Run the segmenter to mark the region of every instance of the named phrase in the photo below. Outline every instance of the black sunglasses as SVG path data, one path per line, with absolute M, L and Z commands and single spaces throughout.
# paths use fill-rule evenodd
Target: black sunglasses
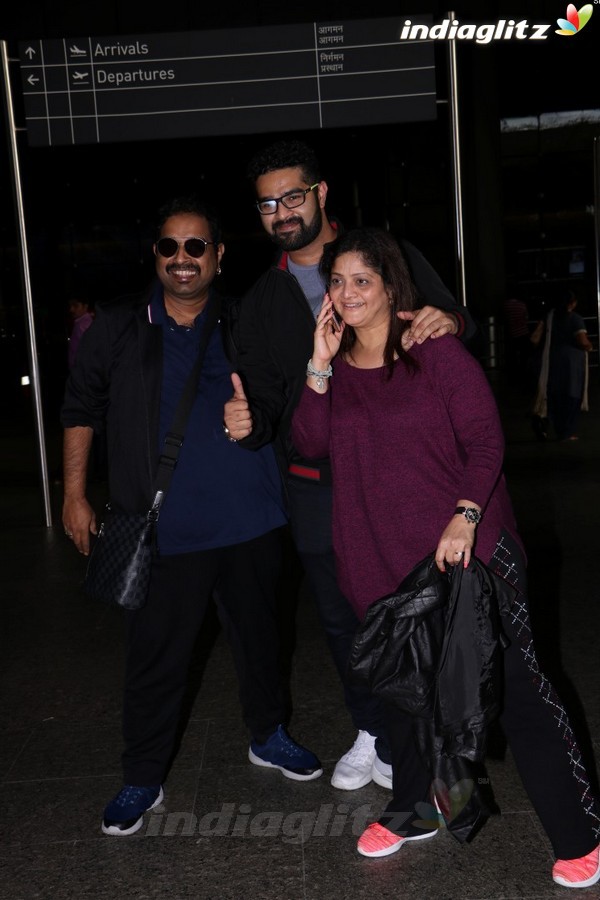
M 175 256 L 178 251 L 180 246 L 183 246 L 187 255 L 193 258 L 199 258 L 203 256 L 208 245 L 217 243 L 218 242 L 208 241 L 202 238 L 190 238 L 183 241 L 179 241 L 174 238 L 168 237 L 162 237 L 156 243 L 156 249 L 161 256 L 168 258 Z

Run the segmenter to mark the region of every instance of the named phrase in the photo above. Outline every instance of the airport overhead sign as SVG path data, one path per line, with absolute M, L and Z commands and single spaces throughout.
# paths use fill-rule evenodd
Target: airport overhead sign
M 427 120 L 436 118 L 436 93 L 433 42 L 399 40 L 405 17 L 207 31 L 23 41 L 18 46 L 28 141 L 31 146 L 54 146 L 315 129 Z

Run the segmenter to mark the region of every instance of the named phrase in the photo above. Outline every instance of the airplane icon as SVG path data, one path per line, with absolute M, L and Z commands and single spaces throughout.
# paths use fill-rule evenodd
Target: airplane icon
M 82 81 L 88 78 L 88 73 L 86 72 L 79 72 L 75 71 L 73 74 L 73 81 Z
M 87 51 L 85 49 L 81 49 L 76 46 L 78 45 L 72 45 L 69 49 L 70 54 L 73 56 L 82 56 L 87 55 Z

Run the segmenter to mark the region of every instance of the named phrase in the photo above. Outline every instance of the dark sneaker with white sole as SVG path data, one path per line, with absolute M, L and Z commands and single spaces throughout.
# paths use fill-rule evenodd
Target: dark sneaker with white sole
M 321 776 L 323 772 L 322 766 L 315 754 L 298 744 L 289 736 L 281 724 L 265 743 L 260 744 L 253 740 L 250 745 L 248 756 L 250 761 L 255 765 L 279 769 L 285 777 L 295 780 L 312 780 Z
M 102 830 L 105 834 L 126 836 L 134 833 L 140 829 L 143 823 L 144 813 L 154 808 L 161 803 L 164 797 L 162 786 L 148 786 L 144 787 L 125 785 L 105 809 L 102 825 Z

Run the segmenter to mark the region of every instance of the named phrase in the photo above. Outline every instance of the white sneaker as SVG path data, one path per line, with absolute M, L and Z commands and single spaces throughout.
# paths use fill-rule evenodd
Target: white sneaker
M 359 730 L 358 735 L 351 749 L 339 759 L 335 767 L 331 780 L 332 786 L 342 790 L 356 790 L 368 784 L 372 779 L 372 767 L 376 758 L 375 743 L 376 737 L 363 730 Z
M 384 762 L 375 754 L 372 764 L 371 778 L 376 784 L 389 790 L 393 790 L 392 775 L 392 766 Z

